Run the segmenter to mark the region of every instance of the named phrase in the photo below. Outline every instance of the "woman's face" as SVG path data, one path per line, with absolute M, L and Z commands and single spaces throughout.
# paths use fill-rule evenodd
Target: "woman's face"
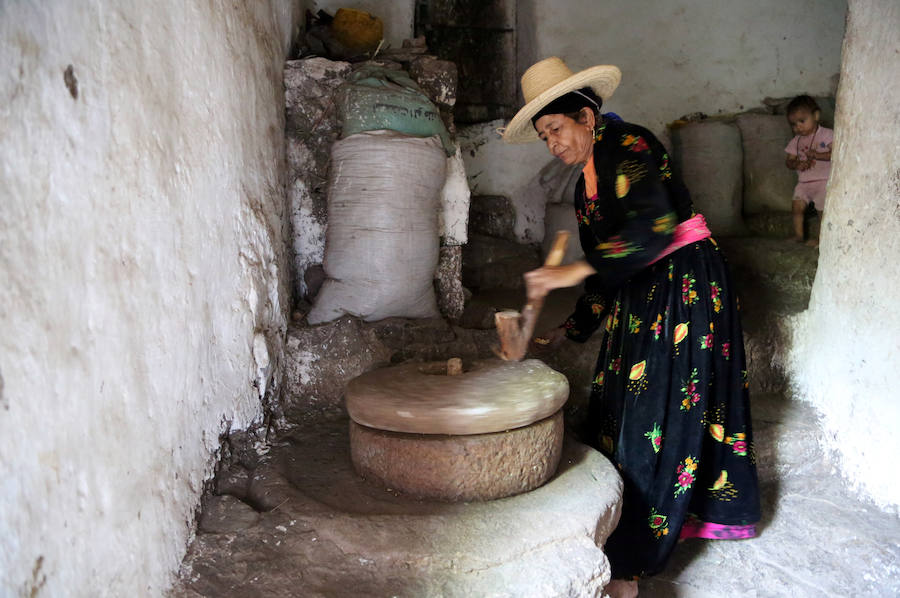
M 592 134 L 593 126 L 593 114 L 587 109 L 583 109 L 581 114 L 583 122 L 579 122 L 563 114 L 550 114 L 540 117 L 534 124 L 541 140 L 545 142 L 550 153 L 567 164 L 586 163 L 591 156 L 593 138 Z

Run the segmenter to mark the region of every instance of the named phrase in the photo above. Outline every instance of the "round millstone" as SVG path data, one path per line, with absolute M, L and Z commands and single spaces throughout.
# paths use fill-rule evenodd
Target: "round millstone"
M 551 416 L 526 426 L 501 432 L 472 435 L 445 435 L 400 433 L 374 429 L 350 421 L 351 460 L 358 474 L 364 478 L 377 481 L 389 488 L 420 498 L 448 501 L 485 501 L 519 494 L 539 487 L 555 473 L 561 454 L 564 430 L 562 410 Z
M 556 413 L 566 401 L 569 389 L 566 377 L 538 360 L 533 359 L 517 362 L 495 359 L 475 361 L 466 365 L 460 375 L 448 376 L 446 362 L 408 364 L 372 371 L 353 379 L 348 385 L 345 395 L 347 409 L 352 421 L 370 428 L 407 433 L 464 435 L 497 432 L 525 426 Z

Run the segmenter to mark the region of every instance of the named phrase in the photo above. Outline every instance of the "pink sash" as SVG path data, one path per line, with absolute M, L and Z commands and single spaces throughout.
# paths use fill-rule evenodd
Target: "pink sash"
M 710 237 L 711 233 L 702 214 L 695 214 L 692 218 L 680 223 L 676 226 L 672 243 L 668 246 L 655 258 L 649 263 L 654 263 L 666 256 L 687 245 Z

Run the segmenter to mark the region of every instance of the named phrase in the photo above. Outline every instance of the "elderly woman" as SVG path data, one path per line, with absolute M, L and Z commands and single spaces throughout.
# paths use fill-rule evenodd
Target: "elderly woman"
M 534 64 L 521 79 L 526 103 L 503 132 L 506 142 L 543 140 L 551 154 L 568 164 L 585 165 L 573 199 L 584 259 L 568 265 L 541 268 L 525 274 L 529 298 L 540 297 L 553 289 L 584 284 L 585 290 L 565 324 L 547 336 L 583 342 L 605 322 L 583 438 L 608 456 L 621 472 L 625 487 L 621 521 L 605 546 L 615 582 L 607 589 L 620 595 L 637 595 L 636 578 L 660 572 L 679 538 L 694 537 L 732 539 L 753 537 L 759 516 L 758 486 L 753 448 L 741 323 L 727 266 L 701 215 L 693 214 L 688 191 L 673 172 L 665 148 L 648 130 L 601 113 L 602 102 L 618 85 L 621 72 L 614 66 L 596 66 L 575 74 L 557 57 Z

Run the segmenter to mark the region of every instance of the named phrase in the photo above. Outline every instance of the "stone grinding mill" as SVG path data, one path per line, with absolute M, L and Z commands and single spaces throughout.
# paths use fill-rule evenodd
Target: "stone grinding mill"
M 561 456 L 564 430 L 562 408 L 569 395 L 568 379 L 537 359 L 522 360 L 541 305 L 533 300 L 525 308 L 520 318 L 517 312 L 501 312 L 496 315 L 501 344 L 498 354 L 502 359 L 478 360 L 464 366 L 459 358 L 443 362 L 406 364 L 365 373 L 350 382 L 345 395 L 350 421 L 351 460 L 358 474 L 415 497 L 448 501 L 489 500 L 526 492 L 544 484 L 555 472 Z M 560 235 L 549 254 L 545 265 L 558 265 L 565 250 L 567 236 Z

